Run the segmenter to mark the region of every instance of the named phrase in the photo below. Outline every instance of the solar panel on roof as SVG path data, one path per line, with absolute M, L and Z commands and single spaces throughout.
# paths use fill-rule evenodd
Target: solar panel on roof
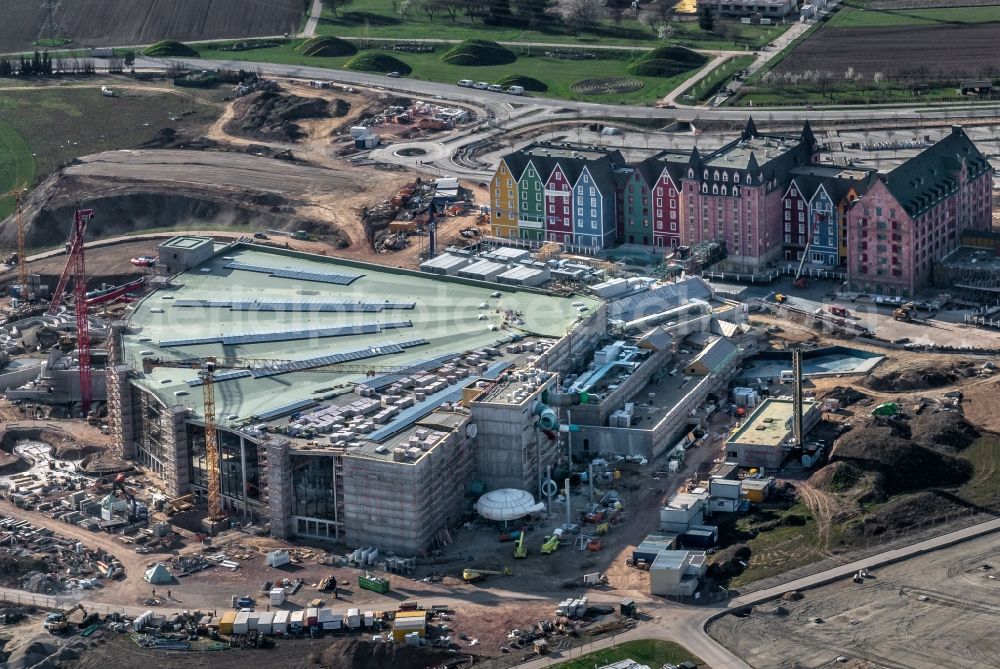
M 234 261 L 225 265 L 225 269 L 231 269 L 261 273 L 280 278 L 295 278 L 307 281 L 345 285 L 349 285 L 363 275 L 343 272 L 325 272 L 301 270 L 297 269 L 265 266 Z

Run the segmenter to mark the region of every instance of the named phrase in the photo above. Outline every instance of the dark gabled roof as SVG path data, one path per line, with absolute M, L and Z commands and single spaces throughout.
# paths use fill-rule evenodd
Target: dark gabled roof
M 663 170 L 663 164 L 659 161 L 651 157 L 644 160 L 637 164 L 636 168 L 645 182 L 647 186 L 652 187 L 659 178 Z
M 752 138 L 758 136 L 758 132 L 755 124 L 751 116 L 749 116 L 741 135 L 742 139 L 747 139 Z
M 852 187 L 859 196 L 866 192 L 877 177 L 877 171 L 871 168 L 855 167 L 846 167 L 842 168 L 826 165 L 808 165 L 791 169 L 790 175 L 797 183 L 801 183 L 800 188 L 804 191 L 807 178 L 815 181 L 809 184 L 813 191 L 808 194 L 811 199 L 815 192 L 821 184 L 835 204 L 843 200 Z
M 520 151 L 504 155 L 503 160 L 505 162 L 510 173 L 515 180 L 519 180 L 529 160 L 529 156 Z
M 951 134 L 881 177 L 890 192 L 911 217 L 934 205 L 958 186 L 957 173 L 965 162 L 969 178 L 974 178 L 992 169 L 987 159 L 978 149 L 960 126 L 953 126 Z

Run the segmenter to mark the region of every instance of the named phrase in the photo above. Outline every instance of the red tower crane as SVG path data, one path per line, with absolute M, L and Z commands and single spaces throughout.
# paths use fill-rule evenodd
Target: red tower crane
M 48 313 L 53 315 L 62 301 L 69 278 L 71 273 L 74 280 L 74 294 L 77 331 L 77 346 L 80 376 L 81 411 L 85 417 L 91 407 L 91 371 L 89 325 L 87 314 L 85 257 L 84 252 L 84 240 L 87 223 L 94 215 L 93 210 L 76 208 L 74 219 L 74 223 L 69 244 L 69 254 L 55 291 Z

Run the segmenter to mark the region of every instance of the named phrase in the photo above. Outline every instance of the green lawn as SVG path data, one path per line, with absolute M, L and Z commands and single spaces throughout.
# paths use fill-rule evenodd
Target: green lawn
M 83 87 L 42 87 L 32 90 L 4 90 L 0 96 L 0 193 L 5 193 L 15 185 L 25 184 L 29 186 L 75 157 L 105 150 L 133 147 L 152 138 L 159 129 L 170 126 L 178 129 L 211 121 L 221 113 L 221 107 L 204 103 L 203 99 L 214 95 L 220 102 L 225 92 L 197 92 L 203 98 L 196 98 L 186 89 L 175 95 L 157 92 L 120 89 L 121 97 L 109 98 L 101 95 L 101 83 L 83 80 L 75 84 Z M 13 207 L 12 198 L 0 199 L 0 219 L 9 214 Z M 176 122 L 169 120 L 169 113 L 194 109 L 196 113 Z
M 402 52 L 388 52 L 414 69 L 409 78 L 438 82 L 453 83 L 465 78 L 481 81 L 494 82 L 508 75 L 522 74 L 535 77 L 548 85 L 547 97 L 625 104 L 651 104 L 691 76 L 696 70 L 669 78 L 629 76 L 626 69 L 632 57 L 639 57 L 643 52 L 601 52 L 601 59 L 577 61 L 548 58 L 543 55 L 544 49 L 522 47 L 512 49 L 520 56 L 514 64 L 476 67 L 451 65 L 439 60 L 445 49 L 439 49 L 433 53 L 413 54 Z M 216 45 L 199 45 L 201 58 L 268 62 L 340 69 L 349 58 L 345 57 L 305 57 L 294 50 L 298 41 L 277 47 L 240 52 L 219 51 Z M 572 84 L 584 78 L 624 77 L 644 81 L 643 89 L 623 94 L 582 95 L 570 90 Z
M 562 20 L 550 19 L 532 29 L 520 24 L 516 16 L 509 26 L 490 26 L 459 11 L 454 22 L 443 12 L 430 17 L 416 7 L 403 20 L 395 13 L 392 0 L 355 0 L 334 14 L 326 7 L 317 29 L 317 34 L 331 34 L 339 36 L 402 39 L 461 39 L 480 38 L 509 42 L 571 43 L 578 46 L 595 45 L 663 45 L 654 30 L 630 17 L 625 17 L 617 24 L 609 19 L 574 32 Z M 758 46 L 772 40 L 786 30 L 784 26 L 747 25 L 726 21 L 726 26 L 733 34 L 731 38 L 706 33 L 699 28 L 696 21 L 675 21 L 674 26 L 677 33 L 672 41 L 708 48 L 732 48 L 734 40 Z
M 11 125 L 0 117 L 0 194 L 8 192 L 16 187 L 29 186 L 33 184 L 36 170 L 35 161 L 30 148 L 22 135 Z M 14 206 L 14 198 L 10 197 L 0 198 L 0 221 L 12 213 Z
M 975 441 L 961 453 L 961 456 L 971 461 L 975 468 L 973 478 L 958 490 L 958 497 L 977 504 L 994 504 L 1000 497 L 1000 437 L 990 434 L 986 434 Z
M 815 562 L 825 556 L 820 548 L 816 524 L 809 510 L 803 503 L 800 502 L 786 511 L 773 513 L 776 518 L 785 518 L 791 515 L 806 517 L 805 523 L 801 525 L 788 525 L 782 524 L 772 529 L 762 529 L 757 536 L 746 542 L 751 551 L 751 555 L 748 567 L 742 574 L 732 579 L 731 587 L 739 587 L 748 583 L 783 573 L 795 568 Z M 753 530 L 757 524 L 752 515 L 740 519 L 736 524 L 740 530 Z
M 552 666 L 562 669 L 591 669 L 626 659 L 630 659 L 657 669 L 667 663 L 676 664 L 687 661 L 702 665 L 702 660 L 680 645 L 672 642 L 659 640 L 639 640 L 623 642 L 612 648 L 594 652 L 577 659 L 558 663 Z
M 785 86 L 781 88 L 771 87 L 759 82 L 756 85 L 743 89 L 736 100 L 728 100 L 729 105 L 747 105 L 751 102 L 756 106 L 799 104 L 828 105 L 847 105 L 928 102 L 940 101 L 955 97 L 957 93 L 954 85 L 946 85 L 929 89 L 918 96 L 913 96 L 909 86 L 898 86 L 891 83 L 886 83 L 876 86 L 870 83 L 860 87 L 853 83 L 833 83 L 825 91 L 818 88 L 815 84 L 790 86 Z
M 835 13 L 828 22 L 828 26 L 840 28 L 876 28 L 919 25 L 985 23 L 1000 21 L 1000 6 L 943 7 L 939 8 L 883 10 L 872 10 L 856 5 Z

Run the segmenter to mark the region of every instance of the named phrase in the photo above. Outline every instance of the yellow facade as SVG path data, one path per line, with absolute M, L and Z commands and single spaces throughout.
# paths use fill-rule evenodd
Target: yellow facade
M 847 220 L 846 213 L 849 208 L 851 203 L 858 199 L 858 195 L 854 188 L 850 188 L 843 198 L 835 204 L 837 212 L 839 229 L 838 234 L 839 256 L 842 261 L 846 261 L 847 253 Z
M 492 234 L 497 237 L 514 238 L 518 237 L 518 202 L 517 181 L 511 174 L 505 162 L 501 160 L 490 186 L 491 194 L 491 222 Z

